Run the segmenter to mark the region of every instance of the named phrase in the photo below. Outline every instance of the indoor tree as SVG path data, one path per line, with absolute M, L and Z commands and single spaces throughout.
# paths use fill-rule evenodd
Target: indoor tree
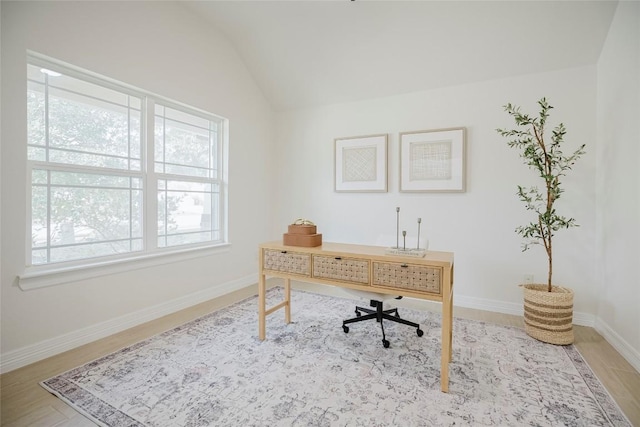
M 526 204 L 526 209 L 535 212 L 536 216 L 535 220 L 524 226 L 517 227 L 515 231 L 524 238 L 523 251 L 527 251 L 532 244 L 542 244 L 546 251 L 548 259 L 548 292 L 552 292 L 552 274 L 553 270 L 552 241 L 555 232 L 561 229 L 577 226 L 574 218 L 567 218 L 557 213 L 555 207 L 555 203 L 564 191 L 561 187 L 560 180 L 581 156 L 585 153 L 583 144 L 570 155 L 565 155 L 561 147 L 566 131 L 563 122 L 556 126 L 551 132 L 551 136 L 545 139 L 545 126 L 552 106 L 543 98 L 538 101 L 540 109 L 539 115 L 536 117 L 521 113 L 520 108 L 509 103 L 503 108 L 515 121 L 516 129 L 496 129 L 499 134 L 509 139 L 507 145 L 521 150 L 520 156 L 528 167 L 536 171 L 545 184 L 542 190 L 536 186 L 526 187 L 518 185 L 517 196 Z

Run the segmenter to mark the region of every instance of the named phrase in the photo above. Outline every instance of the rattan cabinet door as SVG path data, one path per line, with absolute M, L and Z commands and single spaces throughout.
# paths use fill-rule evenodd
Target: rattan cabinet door
M 269 249 L 263 249 L 263 270 L 268 271 L 279 272 L 304 276 L 311 276 L 310 261 L 310 254 L 301 253 Z
M 373 285 L 390 288 L 399 288 L 425 293 L 442 295 L 442 268 L 440 267 L 417 265 L 402 263 L 373 262 Z
M 349 258 L 313 255 L 313 277 L 361 284 L 369 284 L 369 269 L 370 267 L 369 260 Z

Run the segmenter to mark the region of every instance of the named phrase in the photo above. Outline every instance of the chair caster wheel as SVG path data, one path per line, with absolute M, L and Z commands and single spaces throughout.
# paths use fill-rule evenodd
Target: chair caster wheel
M 356 310 L 355 312 L 357 317 L 361 317 L 361 312 L 360 312 Z
M 389 348 L 390 344 L 390 342 L 389 341 L 385 339 L 386 340 L 382 340 L 384 348 Z
M 343 325 L 343 329 L 344 333 L 348 333 L 349 331 L 349 327 L 345 325 Z
M 416 330 L 418 337 L 422 337 L 424 333 L 421 329 L 417 329 L 417 332 Z

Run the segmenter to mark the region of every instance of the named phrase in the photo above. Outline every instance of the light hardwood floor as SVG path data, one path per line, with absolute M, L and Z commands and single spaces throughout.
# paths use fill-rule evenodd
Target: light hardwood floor
M 38 383 L 43 380 L 109 353 L 194 319 L 212 311 L 257 294 L 257 287 L 252 286 L 144 324 L 19 369 L 0 375 L 1 389 L 1 425 L 9 427 L 28 426 L 67 426 L 94 426 L 90 421 L 72 409 L 63 402 L 43 389 Z M 592 328 L 575 326 L 575 344 L 589 365 L 630 420 L 634 426 L 640 426 L 640 374 Z M 522 317 L 454 307 L 454 315 L 458 317 L 479 320 L 492 323 L 522 327 Z

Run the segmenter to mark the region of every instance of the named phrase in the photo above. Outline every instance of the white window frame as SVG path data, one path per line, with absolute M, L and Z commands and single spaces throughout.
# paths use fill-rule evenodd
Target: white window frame
M 24 272 L 18 278 L 18 283 L 21 289 L 26 290 L 86 279 L 89 278 L 211 255 L 229 251 L 230 245 L 228 238 L 228 120 L 224 118 L 194 107 L 163 97 L 51 58 L 28 51 L 27 63 L 137 97 L 142 98 L 141 115 L 142 130 L 141 128 L 141 172 L 121 171 L 129 175 L 138 175 L 142 177 L 143 201 L 143 251 L 61 262 L 31 265 L 32 249 L 31 227 L 32 223 L 32 172 L 33 168 L 61 169 L 58 164 L 27 159 L 27 217 L 25 267 Z M 220 195 L 219 199 L 220 239 L 213 242 L 209 241 L 176 246 L 158 247 L 157 243 L 158 235 L 157 184 L 164 174 L 155 173 L 154 144 L 155 102 L 162 105 L 215 122 L 218 128 L 217 137 L 217 176 L 214 180 L 219 186 Z M 66 165 L 61 168 L 69 171 L 82 171 L 82 166 Z M 182 175 L 172 175 L 177 179 Z

